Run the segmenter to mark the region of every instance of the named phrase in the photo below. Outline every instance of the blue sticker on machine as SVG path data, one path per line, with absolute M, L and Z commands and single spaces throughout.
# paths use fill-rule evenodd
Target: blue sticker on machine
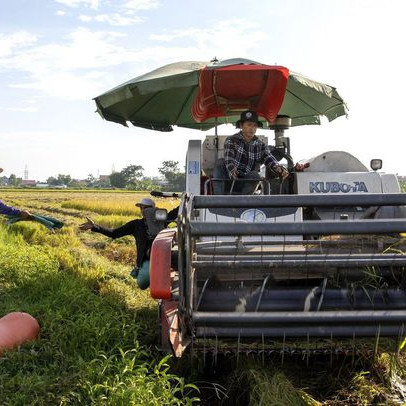
M 200 172 L 199 167 L 199 161 L 189 161 L 188 164 L 188 174 L 198 174 Z

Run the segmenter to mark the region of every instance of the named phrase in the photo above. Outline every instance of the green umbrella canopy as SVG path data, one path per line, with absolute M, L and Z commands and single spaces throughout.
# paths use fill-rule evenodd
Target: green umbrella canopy
M 247 108 L 231 110 L 216 118 L 209 118 L 199 123 L 193 116 L 192 111 L 193 104 L 199 93 L 199 80 L 204 70 L 218 70 L 230 67 L 234 70 L 246 68 L 250 69 L 264 67 L 268 69 L 276 68 L 246 59 L 237 58 L 219 62 L 189 61 L 173 63 L 162 67 L 128 81 L 95 98 L 98 113 L 105 119 L 127 126 L 127 121 L 138 127 L 162 131 L 171 131 L 173 125 L 189 128 L 204 130 L 212 128 L 217 124 L 230 123 L 234 124 L 238 120 L 240 111 Z M 281 100 L 281 106 L 278 104 L 278 114 L 290 116 L 292 121 L 292 126 L 311 124 L 320 124 L 320 117 L 324 115 L 329 121 L 347 114 L 347 108 L 343 100 L 334 88 L 328 85 L 311 80 L 300 74 L 289 72 Z M 226 83 L 232 88 L 234 83 Z

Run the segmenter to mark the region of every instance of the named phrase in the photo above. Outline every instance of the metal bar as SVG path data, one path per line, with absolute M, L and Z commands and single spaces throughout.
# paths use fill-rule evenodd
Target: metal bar
M 277 324 L 283 326 L 294 324 L 321 324 L 326 323 L 330 324 L 359 323 L 373 324 L 377 323 L 388 324 L 401 323 L 406 322 L 406 310 L 379 310 L 375 311 L 334 311 L 312 312 L 193 312 L 192 317 L 193 321 L 196 326 L 202 325 L 231 324 L 242 326 L 249 324 L 254 324 L 258 326 L 262 326 L 268 324 Z
M 263 282 L 260 293 L 258 299 L 255 309 L 255 311 L 258 311 L 262 298 L 266 285 L 270 277 L 270 275 L 267 275 Z
M 262 246 L 261 241 L 257 241 L 256 247 L 262 248 L 262 251 L 243 246 L 246 244 L 242 243 L 242 247 L 225 247 L 213 248 L 215 247 L 200 249 L 196 249 L 196 254 L 200 257 L 213 257 L 213 255 L 233 255 L 237 253 L 241 255 L 262 256 L 265 254 L 277 254 L 283 252 L 297 252 L 298 254 L 307 252 L 317 254 L 315 253 L 323 252 L 327 253 L 329 252 L 333 253 L 340 249 L 341 250 L 345 247 L 347 250 L 352 248 L 357 249 L 362 248 L 366 253 L 371 252 L 376 252 L 379 247 L 378 244 L 371 244 L 365 240 L 363 244 L 356 241 L 353 241 L 351 245 L 341 245 L 337 240 L 335 245 L 325 245 L 314 243 L 313 246 L 299 245 L 292 245 L 287 240 L 285 245 L 281 244 L 270 247 L 266 245 Z M 396 246 L 397 249 L 406 251 L 406 245 L 402 247 Z
M 196 263 L 201 261 L 210 262 L 210 260 L 215 262 L 220 261 L 236 262 L 241 260 L 244 261 L 270 261 L 274 260 L 278 261 L 278 259 L 283 262 L 287 260 L 296 261 L 296 260 L 315 261 L 349 261 L 349 262 L 358 260 L 361 261 L 378 259 L 381 260 L 402 260 L 406 261 L 406 254 L 378 253 L 350 253 L 346 254 L 326 253 L 321 254 L 308 252 L 288 254 L 281 250 L 274 253 L 268 253 L 265 255 L 259 252 L 254 255 L 251 253 L 244 254 L 235 252 L 234 255 L 198 255 Z M 284 258 L 280 258 L 282 254 Z
M 257 306 L 259 294 L 258 289 L 253 290 L 248 288 L 242 289 L 224 289 L 213 291 L 207 291 L 203 301 L 201 303 L 198 310 L 204 312 L 231 312 L 235 311 L 237 307 L 241 307 L 241 302 L 245 302 L 244 309 L 247 312 L 257 311 L 266 312 L 272 312 L 303 311 L 304 305 L 304 301 L 310 292 L 308 289 L 294 290 L 266 289 L 262 295 L 260 306 Z M 374 290 L 370 289 L 366 291 L 359 290 L 355 292 L 346 289 L 340 290 L 326 289 L 325 293 L 315 294 L 308 303 L 308 311 L 341 311 L 402 310 L 406 310 L 406 291 L 395 289 L 380 289 Z M 323 298 L 322 306 L 319 307 L 321 298 Z
M 194 304 L 195 297 L 194 293 L 195 283 L 195 279 L 191 264 L 192 260 L 193 240 L 190 234 L 190 220 L 192 212 L 192 199 L 185 199 L 185 204 L 186 214 L 184 217 L 184 223 L 183 227 L 184 233 L 184 240 L 185 248 L 184 246 L 185 256 L 185 305 L 186 307 L 185 312 L 189 315 L 194 307 L 195 303 Z
M 375 298 L 380 297 L 385 298 L 386 302 L 399 299 L 406 300 L 406 290 L 397 288 L 373 289 L 372 288 L 366 289 L 339 289 L 327 288 L 325 292 L 325 301 L 332 300 L 336 301 L 342 299 L 348 301 L 350 293 L 354 303 L 364 298 L 371 302 L 368 298 Z M 227 283 L 225 287 L 217 286 L 212 290 L 208 289 L 205 296 L 207 301 L 211 303 L 215 302 L 219 298 L 224 298 L 225 304 L 229 298 L 235 298 L 245 297 L 252 294 L 252 288 L 248 286 L 232 288 Z M 308 294 L 312 288 L 274 288 L 264 290 L 263 296 L 264 300 L 273 300 L 276 302 L 287 300 L 297 300 L 302 301 Z M 218 303 L 221 305 L 221 301 Z
M 329 195 L 325 194 L 321 195 L 306 194 L 300 195 L 274 195 L 260 196 L 254 195 L 232 196 L 193 196 L 193 208 L 247 208 L 284 207 L 314 207 L 363 206 L 365 207 L 390 205 L 388 206 L 406 205 L 406 194 L 402 193 L 388 193 L 384 194 L 374 193 L 364 193 L 362 194 L 353 194 L 349 195 L 333 194 Z
M 239 235 L 243 236 L 258 235 L 301 235 L 305 234 L 316 235 L 347 234 L 380 234 L 401 233 L 406 232 L 406 220 L 402 219 L 379 219 L 371 220 L 360 220 L 346 221 L 342 220 L 332 221 L 313 221 L 291 222 L 267 223 L 221 223 L 211 222 L 203 223 L 195 221 L 190 221 L 191 235 L 196 237 L 205 236 L 235 236 Z
M 317 311 L 320 311 L 325 295 L 326 291 L 327 283 L 327 278 L 324 278 L 322 283 L 321 286 L 321 292 L 319 302 L 317 307 Z
M 209 282 L 211 278 L 210 277 L 206 279 L 202 289 L 201 289 L 199 297 L 197 302 L 196 309 L 199 309 L 199 307 L 203 297 L 203 295 Z
M 331 260 L 327 258 L 315 259 L 309 259 L 304 256 L 300 259 L 294 259 L 278 258 L 267 260 L 258 261 L 258 259 L 252 260 L 235 260 L 195 261 L 192 262 L 192 266 L 198 269 L 217 269 L 221 268 L 226 269 L 266 269 L 294 267 L 339 267 L 343 268 L 350 266 L 358 267 L 371 266 L 406 266 L 406 255 L 401 258 L 362 258 L 333 259 Z
M 351 311 L 355 310 L 360 311 L 367 311 L 372 309 L 377 310 L 402 310 L 406 309 L 406 300 L 404 297 L 403 300 L 385 302 L 381 300 L 371 301 L 364 300 L 361 302 L 354 304 L 350 302 L 340 302 L 328 301 L 323 303 L 323 311 Z M 303 302 L 287 301 L 289 300 L 277 302 L 272 301 L 267 301 L 263 299 L 260 306 L 259 311 L 264 312 L 274 312 L 279 311 L 286 312 L 303 311 Z M 205 302 L 200 305 L 199 311 L 218 312 L 235 311 L 236 307 L 242 304 L 236 300 L 230 301 L 224 300 L 222 304 Z M 255 311 L 254 307 L 254 303 L 249 303 L 245 306 L 247 311 Z M 317 311 L 317 303 L 312 303 L 312 311 Z
M 183 223 L 184 223 L 186 207 L 185 196 L 182 196 L 179 208 L 177 222 L 177 238 L 176 236 L 178 247 L 178 265 L 179 291 L 179 297 L 180 299 L 179 304 L 182 309 L 186 308 L 185 307 L 185 300 L 186 280 L 186 276 L 185 278 L 186 271 L 184 259 L 185 252 L 184 249 L 184 237 L 185 239 L 184 230 Z
M 296 326 L 288 327 L 284 326 L 272 327 L 208 327 L 200 326 L 196 328 L 195 333 L 196 337 L 202 337 L 211 338 L 209 337 L 229 338 L 236 337 L 240 333 L 240 338 L 253 337 L 262 337 L 262 333 L 267 338 L 282 338 L 299 337 L 306 338 L 308 333 L 310 337 L 320 337 L 331 338 L 332 336 L 336 338 L 341 337 L 355 337 L 375 337 L 379 328 L 379 324 L 375 325 L 371 323 L 370 325 L 362 326 L 363 325 L 340 326 Z M 380 324 L 380 336 L 393 337 L 397 337 L 401 328 L 399 325 L 384 325 Z
M 263 240 L 259 239 L 255 241 L 244 241 L 244 246 L 258 246 L 259 243 L 264 246 L 272 246 L 299 245 L 305 247 L 308 245 L 322 247 L 332 245 L 353 245 L 359 241 L 352 238 L 346 238 L 348 239 L 332 240 L 316 240 L 312 239 L 308 240 L 291 240 L 287 241 L 283 240 Z M 237 247 L 237 245 L 231 241 L 205 241 L 196 243 L 196 252 L 198 252 L 212 249 L 213 247 L 217 248 L 232 249 Z M 379 240 L 386 244 L 392 244 L 403 240 L 406 245 L 406 239 L 402 239 L 401 237 L 391 237 L 386 235 L 382 235 Z M 376 245 L 378 241 L 371 240 L 369 234 L 369 238 L 361 241 L 363 243 L 367 245 Z

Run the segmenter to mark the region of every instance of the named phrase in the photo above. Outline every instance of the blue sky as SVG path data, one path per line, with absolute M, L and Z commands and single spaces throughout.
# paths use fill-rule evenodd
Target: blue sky
M 92 98 L 127 80 L 166 64 L 183 60 L 210 60 L 215 56 L 220 59 L 243 57 L 269 64 L 276 63 L 337 88 L 349 107 L 349 116 L 318 126 L 296 127 L 288 131 L 295 160 L 306 159 L 329 150 L 346 150 L 368 165 L 371 158 L 383 158 L 385 171 L 406 175 L 406 163 L 403 138 L 406 130 L 401 125 L 405 107 L 406 83 L 401 77 L 406 70 L 404 53 L 406 2 L 402 0 L 379 1 L 375 0 L 259 0 L 255 1 L 229 0 L 183 1 L 153 0 L 0 0 L 0 164 L 6 176 L 12 173 L 22 177 L 26 165 L 31 179 L 42 180 L 60 173 L 86 179 L 88 174 L 107 174 L 131 164 L 143 165 L 146 175 L 156 175 L 162 161 L 172 159 L 183 164 L 188 138 L 203 138 L 204 132 L 180 129 L 165 134 L 131 127 L 127 128 L 102 120 L 96 112 Z M 219 134 L 233 134 L 232 126 L 220 126 Z

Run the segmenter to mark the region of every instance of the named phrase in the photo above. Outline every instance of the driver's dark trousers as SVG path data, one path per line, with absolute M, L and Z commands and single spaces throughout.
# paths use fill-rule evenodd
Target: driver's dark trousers
M 226 168 L 224 159 L 219 159 L 215 165 L 213 174 L 215 179 L 222 179 L 224 180 L 213 181 L 213 190 L 215 195 L 234 194 L 253 194 L 258 184 L 258 182 L 261 178 L 257 171 L 252 171 L 248 173 L 244 176 L 240 177 L 234 182 L 230 179 Z M 257 179 L 257 182 L 253 181 Z

